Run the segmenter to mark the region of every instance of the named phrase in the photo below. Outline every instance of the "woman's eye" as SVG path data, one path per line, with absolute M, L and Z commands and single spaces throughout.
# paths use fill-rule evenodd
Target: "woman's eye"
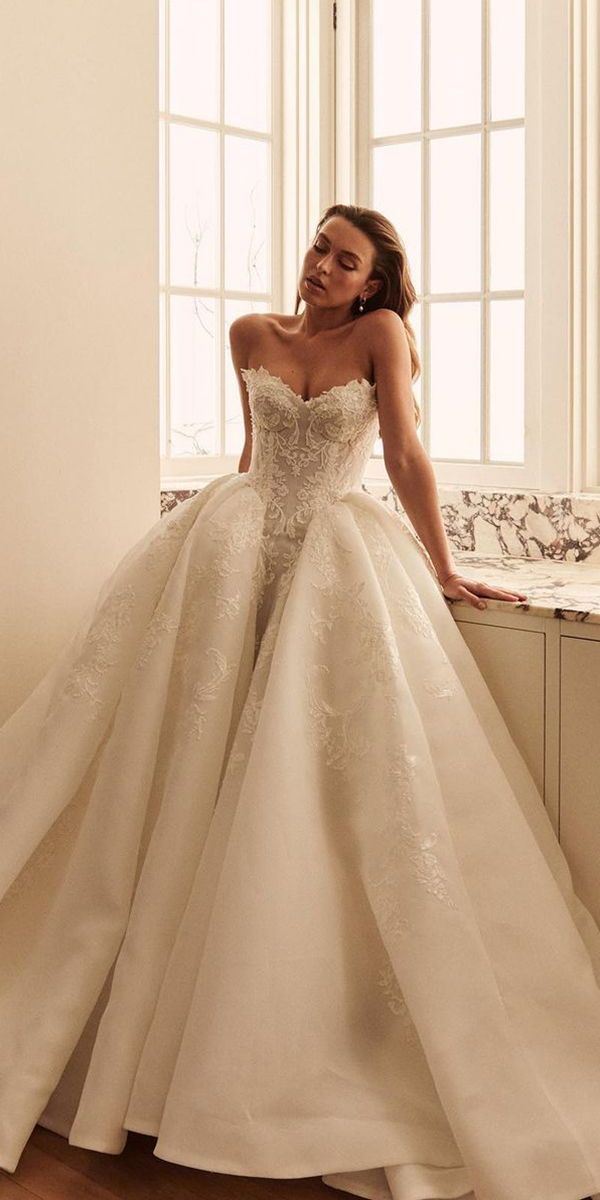
M 315 243 L 314 248 L 317 252 L 321 253 L 325 251 L 327 247 L 316 244 Z M 353 270 L 354 268 L 353 266 L 342 263 L 343 269 L 348 270 Z

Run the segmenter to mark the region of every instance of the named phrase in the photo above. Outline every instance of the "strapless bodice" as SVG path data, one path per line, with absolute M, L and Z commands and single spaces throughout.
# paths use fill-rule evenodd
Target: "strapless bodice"
M 253 430 L 251 463 L 246 478 L 265 501 L 270 532 L 283 534 L 291 538 L 301 537 L 311 518 L 318 509 L 339 499 L 349 491 L 359 487 L 377 435 L 378 427 L 376 386 L 363 377 L 335 386 L 306 401 L 281 379 L 262 367 L 242 369 L 241 373 L 247 385 Z

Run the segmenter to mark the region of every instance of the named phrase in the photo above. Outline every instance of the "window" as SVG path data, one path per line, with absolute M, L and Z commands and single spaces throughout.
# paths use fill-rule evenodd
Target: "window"
M 366 204 L 389 214 L 405 244 L 419 299 L 411 314 L 423 368 L 414 390 L 424 417 L 419 432 L 441 483 L 566 491 L 594 485 L 598 476 L 579 479 L 575 457 L 579 434 L 573 396 L 571 194 L 573 14 L 589 0 L 584 0 L 368 0 L 161 0 L 161 423 L 163 487 L 194 486 L 202 479 L 236 469 L 244 435 L 238 389 L 226 333 L 233 318 L 247 311 L 294 311 L 299 266 L 322 210 L 336 199 Z M 365 480 L 387 479 L 378 440 Z
M 391 218 L 407 246 L 411 275 L 420 300 L 412 312 L 424 370 L 415 390 L 424 415 L 422 438 L 431 458 L 440 463 L 524 463 L 524 90 L 525 0 L 455 0 L 449 5 L 446 0 L 372 0 L 370 22 L 370 98 L 362 101 L 370 109 L 369 164 L 371 204 Z
M 600 112 L 598 101 L 600 90 L 600 12 L 597 0 L 573 0 L 570 68 L 572 84 L 570 224 L 572 244 L 572 397 L 570 406 L 573 448 L 573 489 L 600 493 L 600 358 L 598 333 L 600 328 Z
M 223 474 L 239 458 L 244 438 L 238 386 L 230 361 L 227 333 L 230 322 L 243 313 L 270 309 L 279 264 L 274 258 L 274 202 L 279 164 L 274 155 L 274 113 L 278 108 L 277 73 L 273 68 L 277 31 L 274 22 L 277 6 L 268 0 L 160 0 L 160 204 L 161 452 L 163 471 L 178 479 L 203 474 L 203 463 L 210 464 L 209 474 Z
M 424 373 L 414 389 L 424 416 L 422 436 L 440 483 L 522 489 L 569 490 L 575 478 L 571 452 L 570 225 L 571 4 L 564 0 L 406 0 L 339 0 L 336 41 L 338 194 L 350 191 L 359 203 L 381 207 L 392 218 L 405 242 L 419 300 L 412 312 Z M 373 476 L 383 474 L 382 460 L 373 463 Z

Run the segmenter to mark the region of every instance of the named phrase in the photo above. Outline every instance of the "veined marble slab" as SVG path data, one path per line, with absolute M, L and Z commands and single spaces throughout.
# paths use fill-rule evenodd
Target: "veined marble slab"
M 527 596 L 527 601 L 503 601 L 485 597 L 487 608 L 484 612 L 492 609 L 525 611 L 534 615 L 559 618 L 600 625 L 600 562 L 560 562 L 552 560 L 534 560 L 509 556 L 483 555 L 475 551 L 456 551 L 452 553 L 457 569 L 465 577 L 507 590 L 523 591 Z M 468 601 L 449 599 L 451 606 L 469 607 Z
M 485 555 L 520 557 L 536 560 L 548 559 L 571 562 L 592 561 L 600 564 L 600 495 L 591 493 L 556 493 L 495 491 L 491 489 L 438 485 L 438 497 L 448 539 L 455 550 L 474 550 Z M 363 481 L 363 488 L 397 511 L 403 511 L 399 500 L 390 484 L 383 482 Z
M 438 497 L 449 542 L 455 550 L 473 550 L 485 555 L 520 557 L 536 560 L 549 559 L 560 562 L 600 561 L 600 493 L 546 493 L 531 491 L 504 491 L 482 488 L 466 488 L 439 484 Z M 396 511 L 404 510 L 389 480 L 364 479 L 362 488 Z M 179 501 L 193 494 L 197 489 L 182 491 L 162 491 L 161 508 L 163 513 Z
M 513 602 L 486 599 L 487 609 L 517 609 L 537 615 L 600 624 L 600 496 L 580 494 L 505 493 L 482 489 L 466 489 L 439 486 L 439 499 L 445 527 L 457 567 L 465 575 L 507 590 L 514 588 L 527 594 L 529 600 Z M 369 481 L 362 484 L 364 490 L 379 499 L 394 511 L 405 512 L 390 483 Z M 161 514 L 198 491 L 194 489 L 161 492 Z M 450 605 L 469 606 L 467 601 L 447 600 Z

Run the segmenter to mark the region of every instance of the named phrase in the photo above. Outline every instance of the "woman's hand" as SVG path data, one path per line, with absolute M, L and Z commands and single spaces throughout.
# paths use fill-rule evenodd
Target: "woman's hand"
M 467 600 L 473 607 L 482 608 L 488 607 L 480 597 L 485 597 L 513 602 L 521 600 L 527 600 L 527 594 L 516 592 L 511 592 L 488 585 L 482 582 L 466 578 L 454 572 L 442 583 L 443 594 L 446 598 Z

